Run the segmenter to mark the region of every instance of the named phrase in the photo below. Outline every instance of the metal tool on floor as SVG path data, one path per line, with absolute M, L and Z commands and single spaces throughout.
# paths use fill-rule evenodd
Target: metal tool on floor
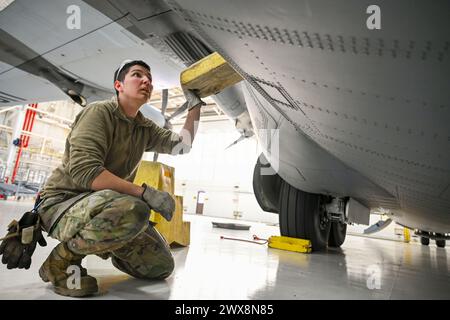
M 253 240 L 242 239 L 238 238 L 220 236 L 221 239 L 241 241 L 258 244 L 264 244 L 268 243 L 269 248 L 274 248 L 284 250 L 303 253 L 312 253 L 312 246 L 310 240 L 294 238 L 290 237 L 282 236 L 272 236 L 267 239 L 260 238 L 253 234 Z
M 261 239 L 257 237 L 254 235 L 253 237 L 255 240 L 251 240 L 238 238 L 230 237 L 220 236 L 220 239 L 231 240 L 247 242 L 251 243 L 260 244 L 266 244 L 267 242 L 267 240 L 265 239 Z M 261 240 L 265 242 L 263 242 L 259 241 Z M 259 239 L 257 240 L 255 239 Z

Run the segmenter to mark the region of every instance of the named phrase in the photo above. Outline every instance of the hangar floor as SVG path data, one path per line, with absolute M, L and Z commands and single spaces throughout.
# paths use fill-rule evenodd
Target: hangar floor
M 134 279 L 114 268 L 109 260 L 104 261 L 95 256 L 88 256 L 84 262 L 90 273 L 99 280 L 100 293 L 90 299 L 248 299 L 450 299 L 450 267 L 449 249 L 438 248 L 433 244 L 427 247 L 415 243 L 407 244 L 401 242 L 366 238 L 358 236 L 349 236 L 341 249 L 311 254 L 294 253 L 275 249 L 268 249 L 267 245 L 261 245 L 239 241 L 221 240 L 219 235 L 249 239 L 255 234 L 262 238 L 278 234 L 278 227 L 253 222 L 249 231 L 232 230 L 212 228 L 211 221 L 228 221 L 224 219 L 191 215 L 185 215 L 185 220 L 191 221 L 191 246 L 172 250 L 177 265 L 174 273 L 164 281 L 146 281 Z M 40 280 L 37 271 L 57 241 L 48 238 L 49 245 L 44 248 L 38 247 L 30 270 L 7 270 L 5 265 L 0 265 L 0 299 L 67 299 L 54 293 L 49 285 Z M 2 201 L 0 205 L 0 236 L 4 234 L 7 225 L 11 219 L 20 217 L 22 212 L 30 208 L 31 203 Z

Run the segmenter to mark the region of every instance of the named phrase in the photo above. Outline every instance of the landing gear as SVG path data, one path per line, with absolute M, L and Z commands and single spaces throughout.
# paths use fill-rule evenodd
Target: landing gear
M 420 237 L 421 243 L 423 245 L 424 245 L 428 246 L 430 241 L 429 236 L 428 238 L 429 234 L 429 233 L 425 231 L 422 231 L 422 235 L 424 235 Z
M 418 233 L 420 236 L 420 240 L 422 245 L 429 245 L 430 241 L 430 238 L 435 240 L 436 246 L 442 248 L 444 248 L 446 244 L 445 236 L 444 234 L 428 232 L 424 231 L 419 231 Z
M 444 248 L 446 244 L 446 240 L 435 240 L 436 246 L 442 248 Z
M 347 225 L 347 224 L 340 222 L 336 221 L 332 221 L 331 224 L 330 233 L 328 241 L 328 245 L 331 247 L 339 247 L 344 243 L 346 235 Z
M 264 155 L 265 154 L 261 154 L 258 158 L 254 169 L 253 178 L 253 188 L 256 199 L 261 208 L 265 211 L 276 213 L 278 213 L 279 205 L 278 205 L 281 181 L 282 179 L 274 172 L 271 174 L 267 174 L 268 171 L 273 170 Z
M 429 238 L 427 237 L 425 237 L 421 236 L 420 239 L 422 245 L 424 245 L 428 246 L 430 241 L 429 242 Z
M 436 239 L 435 242 L 437 247 L 444 248 L 446 244 L 446 240 L 444 239 Z M 444 236 L 441 234 L 436 234 L 436 236 Z
M 308 193 L 293 187 L 286 182 L 282 180 L 281 185 L 279 203 L 279 210 L 280 232 L 282 236 L 285 236 L 310 240 L 312 244 L 312 249 L 315 251 L 323 249 L 327 246 L 329 237 L 331 224 L 327 216 L 323 197 L 320 195 Z

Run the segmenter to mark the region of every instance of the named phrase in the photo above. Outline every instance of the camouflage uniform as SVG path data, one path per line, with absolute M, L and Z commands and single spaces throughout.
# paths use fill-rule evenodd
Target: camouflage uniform
M 86 255 L 96 254 L 103 258 L 111 257 L 113 265 L 120 270 L 136 278 L 157 279 L 163 279 L 171 274 L 174 267 L 174 261 L 167 243 L 155 228 L 149 224 L 149 208 L 146 203 L 135 197 L 126 195 L 110 190 L 102 190 L 93 193 L 77 202 L 68 209 L 49 234 L 52 238 L 56 238 L 62 242 L 68 242 L 69 247 L 74 253 Z M 45 211 L 48 215 L 58 210 L 60 204 L 54 204 L 50 201 L 44 201 L 39 211 Z
M 44 230 L 52 237 L 67 243 L 70 250 L 77 254 L 97 254 L 104 258 L 111 257 L 115 267 L 137 278 L 166 278 L 174 269 L 174 262 L 166 241 L 149 222 L 150 209 L 145 202 L 137 198 L 110 190 L 92 191 L 91 184 L 104 169 L 132 183 L 144 151 L 152 151 L 160 153 L 172 153 L 181 142 L 181 137 L 169 130 L 158 127 L 139 112 L 135 118 L 126 117 L 118 103 L 116 98 L 110 100 L 95 102 L 86 107 L 78 114 L 67 138 L 65 150 L 61 165 L 55 169 L 41 192 L 43 202 L 38 210 Z M 87 195 L 80 200 L 74 198 L 83 194 Z M 75 203 L 67 206 L 74 199 Z

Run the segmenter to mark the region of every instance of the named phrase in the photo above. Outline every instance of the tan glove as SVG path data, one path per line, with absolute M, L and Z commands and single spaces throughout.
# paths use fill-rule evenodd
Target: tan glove
M 164 191 L 160 191 L 148 186 L 145 183 L 141 186 L 145 188 L 142 194 L 141 198 L 148 204 L 150 208 L 159 213 L 168 221 L 172 219 L 175 208 L 175 201 L 169 193 Z

